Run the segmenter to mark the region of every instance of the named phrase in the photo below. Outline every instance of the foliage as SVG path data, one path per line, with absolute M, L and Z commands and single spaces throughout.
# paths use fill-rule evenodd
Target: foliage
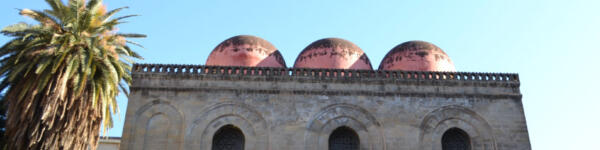
M 36 25 L 21 23 L 8 26 L 0 32 L 5 35 L 13 38 L 0 48 L 0 91 L 6 91 L 5 99 L 8 103 L 8 115 L 6 135 L 9 139 L 9 149 L 84 149 L 90 145 L 95 150 L 101 125 L 105 126 L 104 131 L 112 126 L 112 115 L 118 111 L 115 98 L 120 91 L 127 93 L 127 85 L 131 83 L 130 69 L 134 58 L 142 58 L 130 48 L 127 44 L 140 45 L 125 39 L 145 37 L 145 35 L 117 33 L 117 26 L 122 20 L 137 15 L 130 15 L 112 18 L 114 14 L 128 7 L 107 11 L 101 0 L 69 0 L 66 4 L 60 0 L 46 0 L 52 9 L 40 11 L 25 9 L 20 10 L 20 14 L 31 18 L 40 23 Z

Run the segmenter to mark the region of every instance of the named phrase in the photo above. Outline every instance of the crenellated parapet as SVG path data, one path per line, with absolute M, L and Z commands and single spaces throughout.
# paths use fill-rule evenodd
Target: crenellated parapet
M 197 75 L 230 75 L 253 76 L 269 76 L 292 77 L 336 78 L 357 78 L 380 79 L 409 80 L 447 80 L 470 81 L 489 81 L 502 82 L 519 83 L 519 79 L 518 74 L 510 73 L 491 73 L 469 72 L 441 72 L 419 71 L 398 71 L 376 70 L 335 69 L 322 69 L 300 68 L 284 68 L 262 67 L 225 66 L 184 65 L 168 64 L 134 64 L 133 71 L 132 69 L 133 74 L 147 73 L 166 74 Z
M 132 71 L 134 81 L 130 88 L 134 90 L 147 89 L 151 90 L 210 91 L 243 91 L 247 93 L 273 93 L 288 92 L 298 94 L 362 95 L 397 96 L 412 96 L 429 97 L 433 96 L 460 97 L 513 98 L 521 98 L 518 74 L 502 73 L 441 72 L 403 71 L 335 69 L 285 68 L 257 67 L 225 66 L 183 65 L 157 64 L 135 64 Z

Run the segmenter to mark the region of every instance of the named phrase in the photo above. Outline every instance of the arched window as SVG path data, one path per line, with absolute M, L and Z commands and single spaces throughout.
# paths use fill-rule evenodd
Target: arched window
M 470 150 L 471 148 L 470 138 L 468 134 L 462 130 L 458 128 L 451 128 L 444 133 L 442 137 L 442 150 Z
M 348 127 L 343 126 L 336 129 L 332 132 L 329 138 L 329 150 L 359 150 L 359 142 L 360 144 L 359 138 L 355 131 Z
M 216 131 L 213 137 L 212 144 L 212 150 L 243 150 L 244 148 L 244 136 L 240 129 L 232 125 L 226 125 L 222 127 L 217 131 Z

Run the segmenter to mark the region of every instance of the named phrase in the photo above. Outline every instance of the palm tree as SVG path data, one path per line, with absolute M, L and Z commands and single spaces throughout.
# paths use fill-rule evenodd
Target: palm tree
M 107 11 L 101 0 L 69 0 L 66 4 L 60 0 L 46 0 L 52 9 L 40 11 L 25 9 L 20 10 L 20 14 L 36 20 L 39 24 L 33 25 L 22 23 L 14 24 L 3 29 L 0 33 L 13 38 L 0 48 L 0 91 L 6 91 L 5 99 L 8 103 L 7 135 L 9 142 L 8 149 L 85 149 L 89 147 L 95 150 L 101 126 L 105 126 L 103 131 L 112 127 L 112 115 L 117 113 L 117 104 L 115 98 L 120 91 L 127 93 L 127 87 L 131 81 L 130 74 L 132 59 L 142 58 L 127 45 L 140 45 L 125 39 L 145 37 L 141 34 L 123 34 L 116 32 L 116 25 L 121 24 L 121 20 L 135 15 L 112 18 L 113 15 L 126 7 Z
M 5 102 L 3 96 L 4 95 L 0 95 L 0 150 L 6 150 L 7 141 L 6 138 L 5 134 L 6 128 L 5 130 L 6 124 L 6 106 L 4 102 Z

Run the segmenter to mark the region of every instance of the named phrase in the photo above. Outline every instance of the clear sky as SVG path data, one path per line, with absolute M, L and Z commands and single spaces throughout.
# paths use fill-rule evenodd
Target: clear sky
M 521 89 L 531 143 L 534 149 L 546 150 L 559 149 L 597 149 L 600 137 L 600 73 L 599 69 L 600 49 L 600 0 L 458 0 L 448 1 L 420 0 L 416 1 L 398 0 L 381 1 L 373 0 L 304 0 L 270 1 L 254 0 L 250 1 L 234 0 L 203 1 L 198 0 L 104 0 L 109 9 L 125 6 L 132 7 L 119 15 L 138 14 L 143 16 L 128 19 L 129 23 L 120 26 L 121 32 L 146 33 L 149 38 L 138 40 L 147 49 L 136 49 L 145 59 L 141 63 L 204 64 L 209 53 L 220 42 L 235 35 L 246 34 L 262 37 L 275 45 L 282 53 L 288 66 L 292 66 L 295 58 L 305 46 L 321 38 L 332 37 L 344 38 L 356 44 L 364 50 L 376 68 L 386 53 L 396 45 L 409 40 L 422 40 L 431 42 L 442 48 L 451 58 L 459 71 L 480 72 L 498 72 L 519 73 L 521 80 Z M 4 27 L 22 21 L 31 22 L 31 20 L 18 15 L 16 8 L 44 9 L 49 7 L 41 0 L 13 0 L 2 2 L 0 6 L 0 26 Z M 121 136 L 127 99 L 121 95 L 118 99 L 122 115 L 115 128 L 109 131 L 109 136 Z M 0 35 L 0 44 L 6 43 L 8 38 Z

